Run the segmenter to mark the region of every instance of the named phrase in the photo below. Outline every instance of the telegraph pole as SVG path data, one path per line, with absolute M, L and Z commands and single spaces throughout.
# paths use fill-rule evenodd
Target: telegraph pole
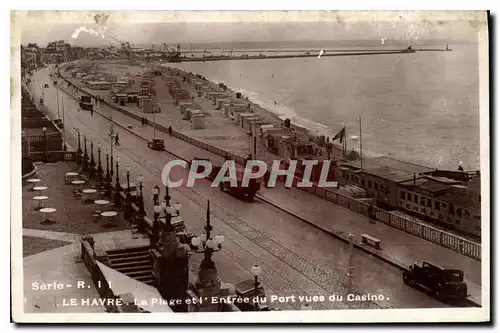
M 362 141 L 362 131 L 361 116 L 359 116 L 359 121 L 360 139 L 360 157 L 361 169 L 361 173 L 363 170 L 363 158 Z

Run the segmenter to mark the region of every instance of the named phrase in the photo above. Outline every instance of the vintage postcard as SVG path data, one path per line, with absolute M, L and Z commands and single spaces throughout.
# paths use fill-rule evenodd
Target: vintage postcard
M 489 74 L 488 13 L 477 11 L 342 12 L 338 11 L 202 11 L 15 11 L 11 13 L 12 223 L 12 313 L 14 322 L 162 322 L 166 323 L 221 322 L 484 322 L 490 320 Z

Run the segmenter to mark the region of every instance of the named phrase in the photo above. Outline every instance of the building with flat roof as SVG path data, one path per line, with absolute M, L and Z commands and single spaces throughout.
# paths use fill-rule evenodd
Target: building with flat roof
M 398 198 L 397 207 L 404 210 L 408 211 L 433 220 L 440 224 L 452 229 L 456 229 L 477 236 L 481 236 L 481 215 L 480 192 L 478 197 L 477 187 L 477 183 L 481 178 L 475 178 L 467 182 L 462 182 L 451 179 L 446 179 L 424 176 L 415 180 L 411 180 L 400 183 L 398 189 Z

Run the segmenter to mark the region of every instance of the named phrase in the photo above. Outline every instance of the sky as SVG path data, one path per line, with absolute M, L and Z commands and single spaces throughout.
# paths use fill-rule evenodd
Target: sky
M 89 34 L 88 30 L 98 31 L 122 41 L 129 41 L 135 44 L 185 43 L 257 41 L 287 41 L 310 40 L 314 41 L 362 39 L 397 39 L 410 40 L 431 38 L 436 39 L 472 41 L 476 39 L 478 23 L 482 21 L 478 13 L 470 12 L 410 12 L 320 12 L 296 12 L 292 15 L 288 12 L 246 12 L 242 13 L 220 12 L 189 13 L 181 12 L 174 13 L 144 12 L 115 12 L 99 15 L 96 21 L 96 13 L 84 12 L 28 12 L 22 18 L 22 43 L 35 42 L 44 46 L 50 41 L 62 39 L 77 45 L 103 45 L 107 43 L 103 38 Z M 71 38 L 76 29 L 84 27 L 88 31 L 81 31 L 76 39 Z

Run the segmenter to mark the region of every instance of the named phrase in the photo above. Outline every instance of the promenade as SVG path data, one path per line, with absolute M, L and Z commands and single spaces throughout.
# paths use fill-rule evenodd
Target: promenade
M 356 236 L 356 242 L 359 246 L 359 234 L 367 233 L 382 240 L 382 251 L 368 250 L 370 254 L 380 257 L 398 267 L 406 266 L 418 260 L 428 260 L 444 267 L 463 269 L 473 301 L 480 302 L 481 279 L 481 263 L 450 250 L 381 223 L 370 224 L 367 218 L 340 206 L 336 205 L 310 194 L 294 188 L 288 189 L 279 187 L 271 189 L 261 189 L 260 194 L 266 201 L 273 203 L 295 216 L 336 236 L 344 239 L 350 232 Z M 178 157 L 189 160 L 196 156 L 208 157 L 216 161 L 221 161 L 220 157 L 156 130 L 156 136 L 165 140 L 167 150 Z M 131 124 L 134 133 L 144 138 L 152 138 L 152 127 L 141 127 L 140 122 L 119 112 L 113 111 L 113 120 L 123 126 Z M 108 107 L 98 105 L 97 110 L 106 115 Z M 126 110 L 140 116 L 144 116 L 139 111 L 130 108 Z M 157 118 L 157 123 L 166 127 L 170 124 Z M 178 112 L 175 107 L 170 109 L 164 108 L 163 112 Z M 325 219 L 325 215 L 331 218 Z
M 182 203 L 181 214 L 188 230 L 196 235 L 201 233 L 205 224 L 206 200 L 210 198 L 214 232 L 223 234 L 226 240 L 221 251 L 214 256 L 219 276 L 224 282 L 235 283 L 251 277 L 250 267 L 256 263 L 262 267 L 261 281 L 267 294 L 283 296 L 343 294 L 347 292 L 348 245 L 282 210 L 258 200 L 253 203 L 244 202 L 205 184 L 192 189 L 182 187 L 169 190 L 173 200 Z M 166 162 L 180 158 L 169 153 L 150 150 L 141 135 L 152 135 L 152 127 L 140 127 L 140 121 L 103 105 L 97 105 L 95 114 L 79 110 L 76 100 L 65 93 L 59 94 L 64 100 L 66 113 L 65 128 L 67 137 L 75 137 L 75 128 L 94 142 L 94 148 L 100 143 L 104 153 L 108 155 L 111 143 L 108 135 L 109 121 L 101 115 L 110 116 L 122 126 L 133 126 L 131 131 L 119 126 L 114 129 L 120 134 L 120 146 L 114 147 L 113 156 L 119 157 L 121 183 L 125 181 L 125 166 L 131 166 L 131 181 L 135 180 L 138 175 L 144 175 L 144 201 L 148 216 L 152 216 L 152 199 L 151 190 L 154 185 L 159 185 L 161 190 L 160 198 L 165 194 L 160 181 L 161 171 Z M 377 258 L 355 247 L 353 253 L 355 275 L 352 280 L 353 293 L 385 295 L 385 301 L 369 302 L 352 302 L 314 303 L 313 309 L 368 308 L 432 308 L 449 306 L 417 290 L 408 287 L 402 282 L 400 269 Z M 179 154 L 183 156 L 203 153 L 203 156 L 213 156 L 205 151 L 196 149 L 182 141 L 172 140 L 167 134 L 157 131 L 157 136 L 166 140 L 166 144 L 181 150 Z M 49 110 L 56 110 L 55 88 L 44 89 Z M 202 256 L 193 255 L 190 259 L 190 269 L 196 273 Z M 282 309 L 300 309 L 301 304 L 292 302 L 273 305 Z M 49 82 L 47 69 L 35 73 L 37 82 Z M 74 96 L 81 96 L 80 91 Z

